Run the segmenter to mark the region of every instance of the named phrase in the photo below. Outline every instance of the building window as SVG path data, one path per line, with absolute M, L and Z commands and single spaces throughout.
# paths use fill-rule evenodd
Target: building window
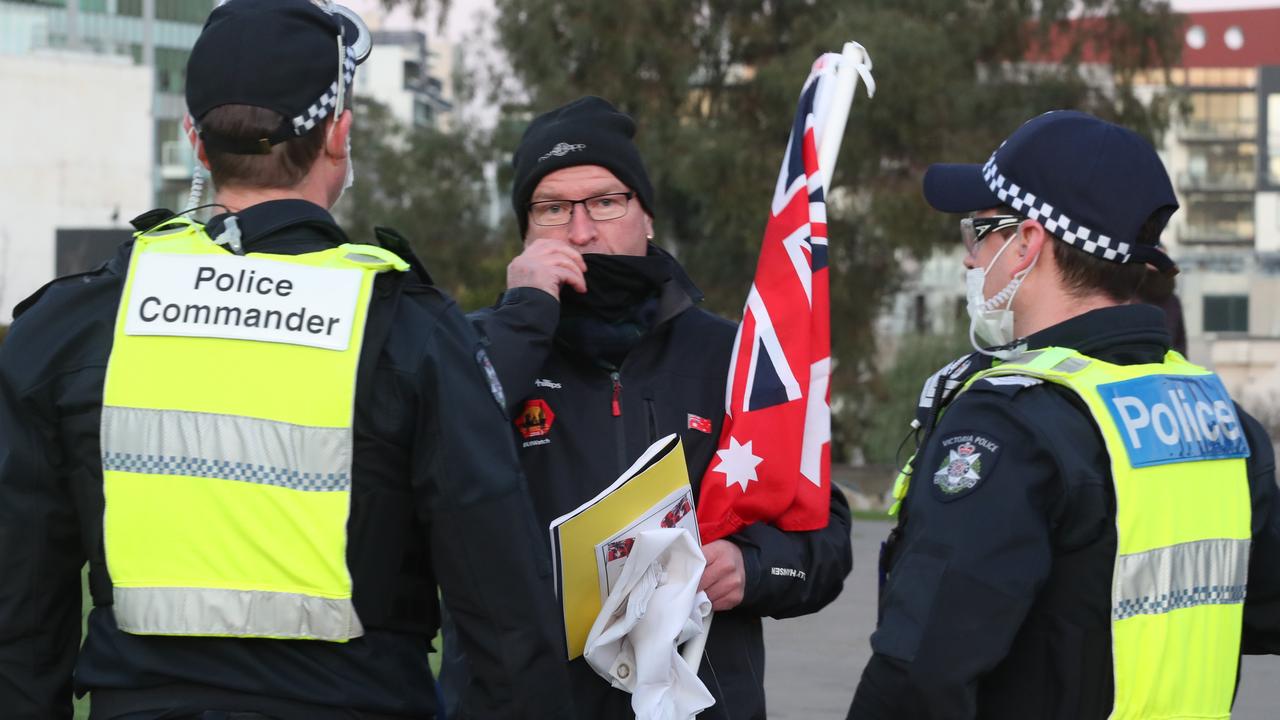
M 1190 243 L 1223 242 L 1245 243 L 1254 239 L 1254 199 L 1252 194 L 1240 193 L 1196 193 L 1186 195 L 1186 209 L 1185 224 L 1180 240 Z
M 1176 67 L 1172 72 L 1174 84 L 1195 87 L 1227 87 L 1250 88 L 1255 87 L 1257 83 L 1257 68 L 1191 68 L 1184 70 Z
M 188 50 L 160 47 L 156 47 L 155 51 L 156 89 L 160 92 L 179 94 L 184 93 L 185 87 L 186 65 L 190 54 Z
M 429 103 L 415 99 L 413 106 L 413 126 L 419 128 L 435 126 L 435 119 L 436 113 Z
M 421 63 L 411 60 L 407 60 L 403 62 L 403 88 L 406 90 L 415 90 L 419 85 L 421 76 L 423 72 Z
M 1240 191 L 1254 189 L 1257 146 L 1252 142 L 1234 142 L 1230 143 L 1199 143 L 1186 146 L 1188 153 L 1186 171 L 1179 175 L 1180 189 L 1185 191 L 1204 190 Z
M 210 0 L 156 0 L 155 9 L 155 19 L 180 22 L 203 24 L 216 3 Z M 143 0 L 118 0 L 117 11 L 118 15 L 133 17 L 142 17 Z
M 1185 118 L 1184 133 L 1189 139 L 1253 139 L 1256 134 L 1257 99 L 1252 92 L 1191 92 L 1188 96 L 1190 112 Z
M 1248 322 L 1249 300 L 1248 296 L 1214 296 L 1206 295 L 1203 299 L 1203 328 L 1205 332 L 1235 332 L 1244 333 L 1248 331 Z
M 1269 93 L 1267 97 L 1267 156 L 1265 166 L 1268 184 L 1272 186 L 1280 186 L 1280 93 Z

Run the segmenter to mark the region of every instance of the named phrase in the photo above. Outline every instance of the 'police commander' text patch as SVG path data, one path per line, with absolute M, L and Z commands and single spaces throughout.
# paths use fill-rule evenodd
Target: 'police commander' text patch
M 940 446 L 942 453 L 940 463 L 933 475 L 933 483 L 942 501 L 947 501 L 961 497 L 977 487 L 980 482 L 990 476 L 1003 444 L 988 434 L 963 431 L 949 434 L 941 439 Z
M 127 335 L 175 336 L 220 338 L 302 345 L 334 350 L 346 350 L 351 342 L 362 277 L 359 269 L 314 267 L 286 262 L 242 256 L 143 254 L 134 269 L 125 326 Z
M 1154 375 L 1100 386 L 1098 390 L 1115 422 L 1133 467 L 1145 467 L 1169 463 L 1249 457 L 1250 450 L 1234 405 L 1217 375 L 1181 376 Z

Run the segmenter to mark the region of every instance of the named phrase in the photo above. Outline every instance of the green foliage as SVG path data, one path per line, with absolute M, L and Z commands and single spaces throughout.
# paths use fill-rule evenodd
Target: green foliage
M 464 130 L 450 133 L 430 128 L 407 129 L 398 124 L 384 106 L 363 99 L 358 103 L 352 143 L 357 179 L 336 208 L 344 226 L 357 242 L 372 242 L 373 226 L 393 227 L 410 240 L 415 251 L 437 282 L 467 309 L 491 304 L 505 286 L 505 265 L 520 250 L 512 220 L 506 233 L 493 232 L 486 221 L 489 199 L 485 191 L 482 168 L 485 149 Z
M 1170 109 L 1165 98 L 1139 103 L 1131 83 L 1143 68 L 1167 68 L 1177 61 L 1181 19 L 1161 0 L 852 0 L 840 2 L 749 0 L 648 0 L 631 4 L 609 0 L 496 0 L 496 31 L 514 77 L 490 95 L 495 103 L 509 102 L 505 87 L 519 87 L 525 101 L 510 105 L 493 143 L 505 161 L 529 117 L 585 94 L 601 95 L 638 119 L 638 143 L 657 191 L 657 241 L 675 252 L 707 295 L 708 309 L 738 318 L 756 262 L 767 209 L 802 79 L 816 56 L 856 38 L 873 57 L 879 90 L 873 101 L 858 92 L 837 167 L 828 215 L 831 242 L 834 394 L 839 397 L 836 436 L 854 440 L 874 433 L 881 401 L 873 322 L 900 283 L 899 264 L 904 255 L 927 257 L 937 245 L 956 242 L 954 219 L 931 211 L 919 195 L 922 172 L 931 162 L 979 162 L 1023 121 L 1049 109 L 1077 108 L 1123 122 L 1153 137 L 1166 126 Z M 1081 59 L 1109 57 L 1111 72 L 1082 68 Z M 1023 62 L 1028 57 L 1048 57 L 1036 48 L 1053 48 L 1062 62 Z M 1069 14 L 1084 8 L 1092 21 L 1068 23 Z M 506 191 L 510 176 L 499 174 L 499 187 Z
M 873 389 L 875 411 L 868 419 L 864 427 L 861 445 L 868 463 L 885 464 L 900 466 L 914 449 L 910 440 L 904 441 L 910 433 L 910 423 L 914 417 L 922 385 L 927 378 L 950 361 L 972 351 L 965 334 L 958 330 L 954 333 L 941 335 L 906 335 L 901 338 L 895 362 L 881 374 Z

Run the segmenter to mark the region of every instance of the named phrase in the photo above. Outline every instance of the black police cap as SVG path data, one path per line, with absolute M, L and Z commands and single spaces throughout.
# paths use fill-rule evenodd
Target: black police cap
M 265 138 L 239 138 L 214 135 L 202 129 L 200 138 L 212 149 L 245 154 L 268 154 L 272 145 L 306 134 L 334 110 L 340 97 L 349 98 L 356 65 L 364 61 L 371 49 L 371 34 L 358 16 L 347 8 L 321 0 L 229 0 L 212 11 L 193 49 L 187 64 L 186 101 L 197 127 L 210 110 L 230 103 L 271 109 L 285 118 L 280 127 Z
M 1146 238 L 1139 238 L 1139 230 L 1153 217 L 1161 230 L 1179 206 L 1169 176 L 1152 145 L 1133 131 L 1079 111 L 1052 111 L 1026 121 L 982 164 L 936 164 L 929 167 L 924 178 L 924 197 L 934 208 L 946 212 L 973 212 L 1005 205 L 1024 216 L 1039 221 L 1053 236 L 1094 256 L 1117 263 L 1143 262 L 1167 272 L 1175 270 L 1172 260 Z

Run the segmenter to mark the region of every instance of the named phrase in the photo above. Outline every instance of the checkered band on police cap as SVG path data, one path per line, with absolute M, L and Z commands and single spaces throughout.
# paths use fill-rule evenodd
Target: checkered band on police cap
M 1095 256 L 1114 262 L 1127 263 L 1131 258 L 1129 242 L 1115 240 L 1079 223 L 1057 208 L 1046 198 L 1039 197 L 1003 174 L 996 161 L 996 152 L 992 154 L 983 167 L 983 177 L 992 192 L 1006 205 L 1028 218 L 1039 221 L 1049 232 L 1065 242 Z
M 298 136 L 304 135 L 325 119 L 336 106 L 338 94 L 338 82 L 336 78 L 328 89 L 302 113 L 291 118 L 294 134 Z M 343 74 L 344 96 L 350 98 L 353 79 L 357 64 L 355 50 L 350 46 L 346 46 Z

